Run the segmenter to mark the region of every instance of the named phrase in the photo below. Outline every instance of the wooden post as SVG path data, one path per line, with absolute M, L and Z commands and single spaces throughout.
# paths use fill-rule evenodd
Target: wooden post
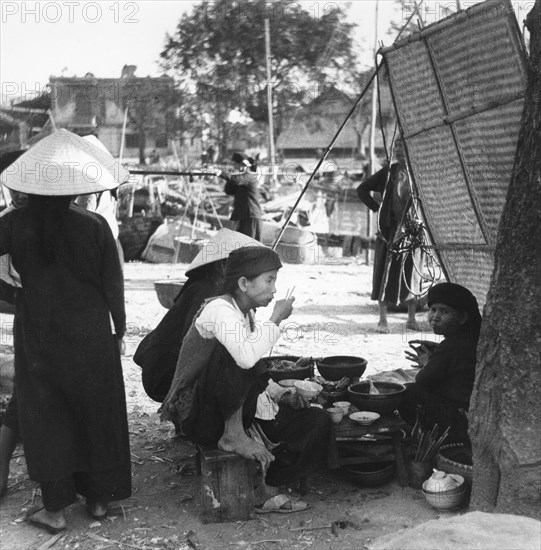
M 252 461 L 233 453 L 229 453 L 213 449 L 206 449 L 200 448 L 198 451 L 201 470 L 201 490 L 202 522 L 207 523 L 218 523 L 251 519 L 254 512 L 254 499 L 253 482 L 251 474 Z

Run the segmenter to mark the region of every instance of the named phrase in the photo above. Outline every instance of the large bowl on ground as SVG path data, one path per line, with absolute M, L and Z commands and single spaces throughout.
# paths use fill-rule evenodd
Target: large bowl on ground
M 276 382 L 287 379 L 291 379 L 302 380 L 311 376 L 312 374 L 312 365 L 302 366 L 304 367 L 286 366 L 286 362 L 294 363 L 301 358 L 299 356 L 285 355 L 277 356 L 263 357 L 260 361 L 264 363 L 267 367 L 272 380 Z
M 378 394 L 370 394 L 370 383 L 367 381 L 351 384 L 348 388 L 348 398 L 359 410 L 375 412 L 381 415 L 388 414 L 392 414 L 402 403 L 406 389 L 404 385 L 392 382 L 374 382 L 374 385 L 379 392 Z
M 367 367 L 367 360 L 361 357 L 353 356 L 333 356 L 325 357 L 317 361 L 317 367 L 320 374 L 324 379 L 331 381 L 336 381 L 340 380 L 344 377 L 350 378 L 361 377 Z
M 423 493 L 427 502 L 436 509 L 442 511 L 450 511 L 458 509 L 462 504 L 466 495 L 467 491 L 466 487 L 461 486 L 459 491 L 457 492 L 453 490 L 449 491 L 443 491 L 435 493 L 427 491 L 423 489 Z
M 395 461 L 382 461 L 380 462 L 371 462 L 345 466 L 343 468 L 348 478 L 353 482 L 361 486 L 368 487 L 373 487 L 382 485 L 386 483 L 392 478 L 395 471 Z

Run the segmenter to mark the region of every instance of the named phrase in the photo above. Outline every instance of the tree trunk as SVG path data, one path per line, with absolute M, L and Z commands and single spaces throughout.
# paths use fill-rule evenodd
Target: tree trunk
M 500 224 L 495 254 L 495 265 L 483 317 L 483 323 L 478 350 L 478 366 L 470 410 L 470 434 L 473 449 L 474 477 L 471 506 L 475 509 L 530 516 L 541 519 L 541 376 L 540 360 L 541 340 L 541 219 L 541 0 L 537 0 L 526 21 L 531 40 L 526 97 L 513 174 Z

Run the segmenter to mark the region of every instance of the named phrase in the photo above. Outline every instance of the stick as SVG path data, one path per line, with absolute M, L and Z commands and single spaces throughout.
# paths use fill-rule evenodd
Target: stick
M 250 541 L 249 545 L 250 544 L 257 544 L 272 543 L 276 543 L 287 542 L 287 540 L 283 539 L 268 539 L 266 540 L 254 541 Z M 228 543 L 231 545 L 244 546 L 244 542 L 241 541 L 241 542 Z
M 326 526 L 308 527 L 303 527 L 291 528 L 290 531 L 305 531 L 312 530 L 331 529 L 332 527 L 332 525 L 324 525 Z
M 51 538 L 47 541 L 37 548 L 37 550 L 46 550 L 50 548 L 60 539 L 66 535 L 66 533 L 58 533 Z
M 295 289 L 295 286 L 292 287 L 292 288 L 287 291 L 285 299 L 287 300 L 291 298 Z
M 88 533 L 87 535 L 88 537 L 101 542 L 108 543 L 111 545 L 115 544 L 119 545 L 123 545 L 138 550 L 144 550 L 144 547 L 130 544 L 112 539 L 108 539 L 92 533 Z

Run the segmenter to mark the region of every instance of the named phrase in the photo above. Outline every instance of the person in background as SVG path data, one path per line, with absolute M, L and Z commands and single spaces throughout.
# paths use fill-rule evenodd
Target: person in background
M 436 422 L 442 430 L 450 426 L 447 442 L 467 442 L 467 423 L 465 413 L 468 409 L 475 377 L 476 351 L 480 332 L 481 320 L 477 300 L 469 290 L 460 285 L 446 282 L 435 285 L 428 291 L 428 319 L 435 334 L 445 337 L 439 344 L 413 340 L 409 343 L 413 351 L 406 351 L 406 357 L 420 367 L 414 383 L 406 385 L 405 400 L 399 410 L 401 416 L 411 426 L 415 425 L 417 405 L 421 405 L 424 411 L 425 428 L 430 429 Z
M 306 510 L 308 505 L 279 494 L 280 487 L 300 480 L 310 467 L 322 460 L 328 448 L 332 432 L 330 418 L 321 410 L 312 408 L 298 395 L 270 380 L 266 365 L 259 361 L 274 345 L 281 336 L 280 324 L 292 313 L 294 297 L 277 301 L 270 319 L 262 323 L 255 322 L 254 309 L 269 305 L 276 291 L 275 283 L 281 263 L 277 254 L 268 247 L 241 247 L 231 253 L 227 261 L 224 285 L 224 294 L 209 300 L 195 319 L 182 345 L 172 387 L 161 408 L 161 419 L 176 419 L 185 435 L 198 444 L 232 452 L 261 463 L 265 481 L 259 494 L 261 501 L 255 511 L 260 513 L 277 512 L 281 513 Z
M 416 321 L 417 298 L 415 294 L 420 294 L 421 284 L 419 271 L 422 261 L 421 252 L 417 250 L 410 252 L 403 263 L 402 257 L 391 250 L 390 246 L 401 233 L 404 221 L 411 207 L 411 194 L 405 154 L 401 140 L 397 139 L 395 149 L 396 162 L 383 168 L 362 182 L 357 189 L 358 196 L 365 205 L 378 215 L 378 233 L 376 238 L 371 299 L 378 300 L 379 310 L 378 332 L 389 333 L 387 314 L 388 305 L 407 304 L 408 316 L 406 327 L 413 331 L 420 330 Z M 371 192 L 380 193 L 383 197 L 381 205 L 371 196 Z
M 89 211 L 94 212 L 104 217 L 108 224 L 115 239 L 121 264 L 123 267 L 124 261 L 124 253 L 119 238 L 119 229 L 118 220 L 116 215 L 117 209 L 117 190 L 114 189 L 106 191 L 77 196 L 74 202 L 83 208 Z M 110 153 L 99 139 L 94 134 L 83 136 L 84 140 L 106 152 Z
M 20 438 L 19 419 L 18 421 L 16 389 L 14 385 L 11 397 L 5 412 L 0 430 L 0 499 L 7 494 L 11 458 Z M 19 275 L 12 264 L 10 255 L 0 255 L 0 298 L 9 304 L 14 306 L 16 294 L 21 288 L 21 280 Z M 15 191 L 9 193 L 11 203 L 0 213 L 0 217 L 18 208 L 26 206 L 28 202 L 28 198 L 26 194 Z M 19 150 L 6 153 L 0 157 L 0 175 L 26 151 Z
M 26 519 L 28 523 L 56 534 L 67 527 L 64 509 L 76 500 L 76 492 L 86 497 L 87 511 L 93 518 L 102 519 L 106 516 L 108 502 L 131 496 L 131 460 L 124 388 L 120 358 L 119 342 L 125 330 L 125 315 L 122 271 L 113 235 L 105 220 L 72 204 L 73 196 L 115 188 L 127 174 L 123 171 L 117 176 L 102 174 L 98 181 L 86 178 L 83 168 L 91 157 L 105 166 L 115 161 L 71 132 L 61 129 L 40 141 L 16 161 L 17 170 L 2 180 L 9 189 L 29 194 L 28 206 L 14 210 L 0 218 L 0 254 L 10 254 L 13 264 L 20 276 L 24 292 L 17 294 L 14 331 L 16 384 L 19 420 L 29 478 L 40 483 L 43 504 L 27 511 Z M 49 163 L 54 158 L 61 170 L 53 180 L 26 177 L 26 167 Z M 110 322 L 112 317 L 116 334 L 112 333 Z
M 232 160 L 239 167 L 239 172 L 235 174 L 225 174 L 220 172 L 216 173 L 226 180 L 225 189 L 225 193 L 234 197 L 233 211 L 230 219 L 235 222 L 234 229 L 239 232 L 259 241 L 261 241 L 262 224 L 262 212 L 260 204 L 260 196 L 258 186 L 257 166 L 255 160 L 237 152 L 232 155 Z

